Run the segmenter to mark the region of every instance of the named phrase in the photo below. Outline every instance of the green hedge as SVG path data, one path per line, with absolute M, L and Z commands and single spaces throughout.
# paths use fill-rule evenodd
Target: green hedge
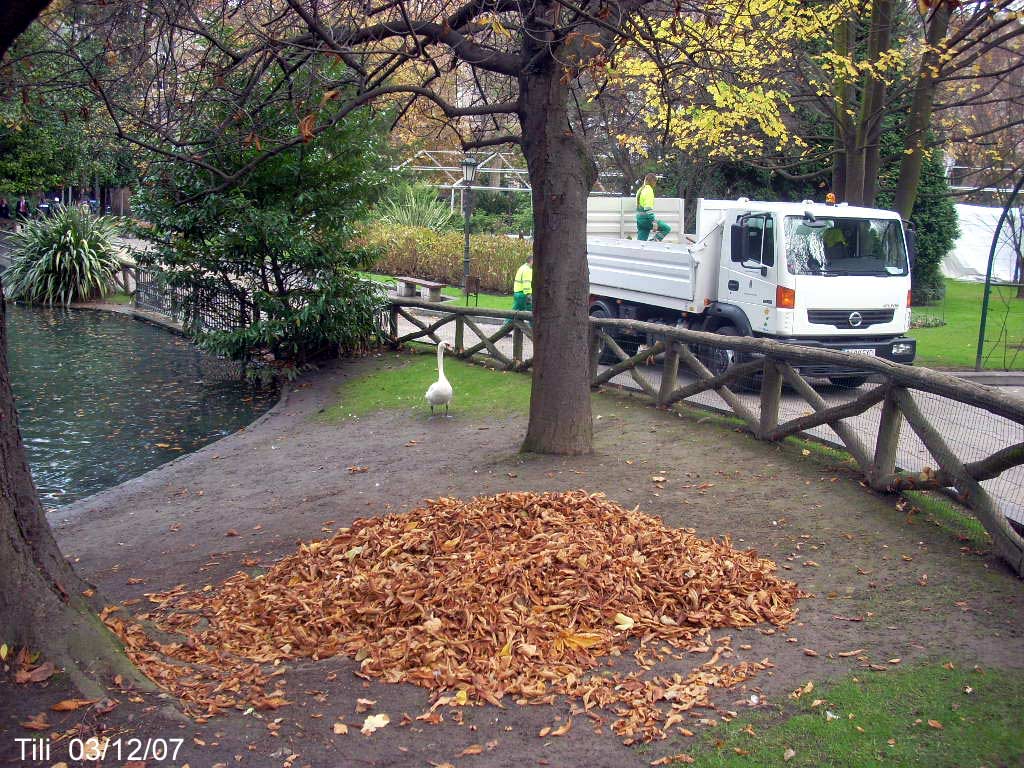
M 372 225 L 355 239 L 353 244 L 374 257 L 372 271 L 399 276 L 410 276 L 458 285 L 462 284 L 463 264 L 463 233 L 455 231 L 435 231 L 425 228 Z M 470 273 L 480 277 L 482 291 L 511 294 L 514 273 L 532 251 L 531 241 L 495 235 L 472 235 L 471 240 Z

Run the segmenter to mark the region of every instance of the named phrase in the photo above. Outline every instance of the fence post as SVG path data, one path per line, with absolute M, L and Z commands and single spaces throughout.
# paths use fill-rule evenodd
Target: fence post
M 523 332 L 517 321 L 513 329 L 513 362 L 516 367 L 523 362 Z
M 664 358 L 662 377 L 658 395 L 658 407 L 664 407 L 677 384 L 679 363 L 679 343 L 666 339 L 667 349 Z
M 883 402 L 875 450 L 869 480 L 871 487 L 876 490 L 886 490 L 895 474 L 896 457 L 903 418 L 897 399 L 897 387 L 890 385 L 887 389 L 885 398 Z
M 464 340 L 464 332 L 465 324 L 463 315 L 457 314 L 455 321 L 455 336 L 454 345 L 456 354 L 461 355 L 465 351 Z
M 600 327 L 591 320 L 589 339 L 590 352 L 589 357 L 589 380 L 592 384 L 597 375 L 599 367 L 600 351 L 601 344 L 599 333 Z
M 760 394 L 760 411 L 759 426 L 756 437 L 763 441 L 778 425 L 778 419 L 781 397 L 783 380 L 780 370 L 771 357 L 765 356 L 764 361 L 764 371 Z

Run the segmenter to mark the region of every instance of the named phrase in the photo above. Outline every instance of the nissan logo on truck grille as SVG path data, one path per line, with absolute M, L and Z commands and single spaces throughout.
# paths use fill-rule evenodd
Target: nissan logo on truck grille
M 891 308 L 886 309 L 808 309 L 808 321 L 812 324 L 827 325 L 839 328 L 867 328 L 873 325 L 889 323 L 893 321 L 895 309 Z

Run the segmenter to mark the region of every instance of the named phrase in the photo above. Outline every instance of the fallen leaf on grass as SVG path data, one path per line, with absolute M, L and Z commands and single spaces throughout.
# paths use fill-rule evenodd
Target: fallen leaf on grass
M 368 472 L 369 467 L 365 466 L 349 466 L 347 468 L 348 472 L 353 474 L 360 473 L 364 473 Z
M 46 662 L 32 669 L 24 669 L 18 670 L 15 674 L 15 682 L 19 684 L 36 683 L 42 682 L 50 678 L 55 673 L 55 668 L 53 662 Z
M 52 711 L 73 711 L 96 703 L 97 699 L 66 699 L 54 704 L 51 708 Z
M 615 627 L 618 630 L 623 631 L 627 631 L 635 626 L 635 620 L 627 615 L 618 612 L 614 617 Z
M 551 731 L 550 735 L 556 737 L 564 736 L 566 734 L 572 729 L 573 725 L 573 720 L 570 718 L 561 726 Z
M 479 744 L 474 744 L 467 747 L 459 753 L 460 757 L 466 756 L 477 755 L 483 753 L 483 746 Z
M 119 702 L 117 700 L 110 698 L 105 698 L 96 703 L 92 710 L 99 715 L 107 714 L 117 707 Z
M 369 735 L 389 724 L 391 718 L 385 713 L 379 713 L 381 714 L 371 715 L 366 718 L 361 729 L 362 735 Z
M 790 698 L 795 699 L 799 699 L 803 695 L 811 693 L 814 689 L 814 685 L 812 681 L 808 681 L 805 685 L 796 689 L 790 694 Z
M 348 735 L 348 726 L 344 723 L 338 722 L 333 725 L 333 733 L 336 735 Z
M 816 650 L 809 648 L 803 648 L 803 652 L 805 656 L 814 657 L 820 656 Z
M 695 762 L 694 758 L 685 753 L 680 753 L 673 755 L 664 757 L 651 762 L 650 766 L 666 766 L 675 763 L 691 764 Z
M 30 730 L 41 731 L 49 729 L 51 726 L 47 720 L 47 716 L 45 712 L 40 712 L 29 719 L 20 723 L 22 727 Z
M 796 751 L 791 748 L 787 748 L 783 754 L 783 760 L 787 762 L 792 759 L 796 755 Z
M 941 722 L 936 720 L 930 719 L 927 722 L 928 726 L 934 729 L 943 729 L 944 727 Z
M 369 710 L 377 703 L 376 700 L 371 700 L 362 698 L 358 698 L 355 709 L 356 713 L 363 713 Z
M 849 657 L 858 656 L 864 653 L 865 649 L 860 648 L 855 650 L 839 652 L 837 656 L 845 658 Z

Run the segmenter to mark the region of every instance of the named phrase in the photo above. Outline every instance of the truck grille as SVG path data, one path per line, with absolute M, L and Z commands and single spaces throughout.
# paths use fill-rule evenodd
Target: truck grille
M 869 327 L 873 325 L 889 323 L 893 320 L 895 309 L 890 308 L 886 309 L 808 309 L 808 321 L 812 324 L 828 325 L 846 329 L 854 328 L 861 329 Z M 856 322 L 859 315 L 860 323 Z

